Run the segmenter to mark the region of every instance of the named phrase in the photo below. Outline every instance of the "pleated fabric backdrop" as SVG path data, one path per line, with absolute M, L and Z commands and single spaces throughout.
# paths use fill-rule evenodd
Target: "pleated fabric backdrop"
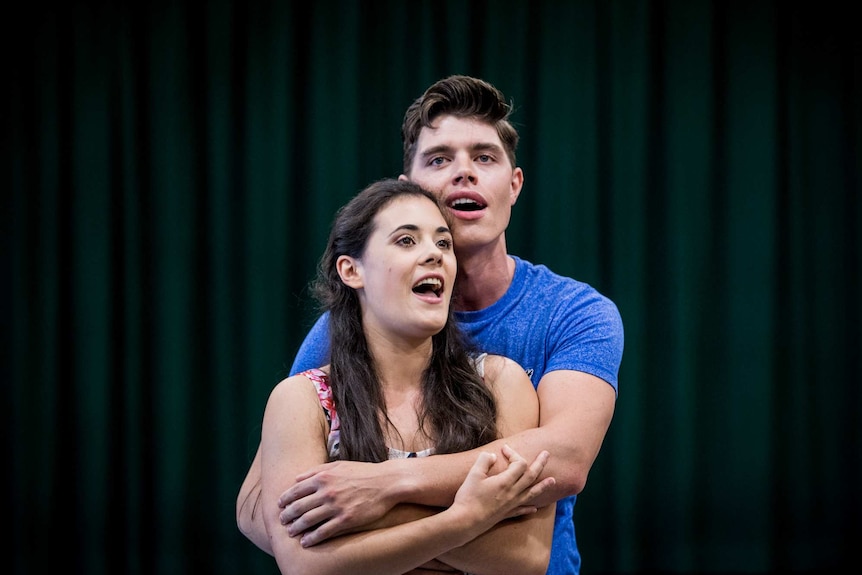
M 13 7 L 4 22 L 2 253 L 4 440 L 7 484 L 7 561 L 15 574 L 53 571 L 95 574 L 277 573 L 275 563 L 241 536 L 234 523 L 235 496 L 258 442 L 260 418 L 269 391 L 285 374 L 316 311 L 306 291 L 336 208 L 370 181 L 400 173 L 400 122 L 405 108 L 433 81 L 455 72 L 476 75 L 495 83 L 514 101 L 526 182 L 508 234 L 511 252 L 592 284 L 618 303 L 627 331 L 615 420 L 575 511 L 585 573 L 775 572 L 832 569 L 855 557 L 862 530 L 862 337 L 862 147 L 862 53 L 858 23 L 837 3 L 662 1 L 321 1 L 306 3 L 216 1 L 206 2 L 72 2 Z

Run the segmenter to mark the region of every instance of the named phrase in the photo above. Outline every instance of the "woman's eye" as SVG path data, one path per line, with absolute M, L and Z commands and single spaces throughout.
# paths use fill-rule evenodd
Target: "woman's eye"
M 442 249 L 450 249 L 452 246 L 452 240 L 450 239 L 442 239 L 437 242 L 438 247 Z
M 395 244 L 406 246 L 414 245 L 415 244 L 415 240 L 410 236 L 403 236 L 397 240 Z

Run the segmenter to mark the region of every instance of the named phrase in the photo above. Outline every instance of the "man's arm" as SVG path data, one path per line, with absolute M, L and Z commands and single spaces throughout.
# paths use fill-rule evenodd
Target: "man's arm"
M 460 573 L 468 572 L 479 575 L 487 573 L 497 575 L 512 573 L 520 575 L 527 572 L 545 573 L 548 564 L 554 525 L 555 505 L 549 505 L 529 514 L 505 520 L 463 546 L 451 550 L 438 557 L 439 563 Z M 418 520 L 440 512 L 441 508 L 410 504 L 398 504 L 380 520 L 358 528 L 355 532 L 382 528 Z M 536 485 L 544 491 L 552 484 L 540 483 Z
M 465 572 L 478 574 L 485 573 L 499 574 L 510 572 L 518 573 L 535 572 L 545 573 L 550 559 L 556 506 L 548 505 L 530 514 L 505 520 L 467 544 L 443 554 L 439 559 Z M 524 430 L 536 428 L 539 423 L 539 404 L 537 395 L 523 367 L 511 360 L 497 356 L 488 356 L 484 363 L 485 369 L 485 379 L 493 390 L 497 401 L 497 417 L 498 431 L 503 437 L 512 436 Z M 507 445 L 502 449 L 507 459 L 512 458 L 512 448 Z M 553 479 L 546 477 L 544 490 L 553 485 Z M 542 451 L 545 461 L 547 466 L 547 451 Z
M 481 450 L 499 451 L 506 443 L 529 461 L 546 449 L 551 455 L 541 478 L 553 477 L 556 483 L 534 502 L 538 506 L 548 505 L 564 497 L 579 493 L 584 488 L 590 469 L 598 454 L 613 415 L 616 395 L 613 387 L 599 378 L 582 372 L 559 370 L 545 374 L 538 387 L 540 424 L 538 428 L 528 429 L 478 449 L 460 453 L 405 460 L 392 460 L 377 464 L 340 461 L 316 467 L 301 475 L 296 485 L 282 495 L 278 503 L 283 506 L 281 520 L 293 535 L 302 532 L 308 543 L 315 544 L 378 519 L 399 501 L 441 507 L 451 504 L 454 495 Z M 500 472 L 499 460 L 492 473 Z
M 442 554 L 467 543 L 508 517 L 517 516 L 537 494 L 542 484 L 535 483 L 547 459 L 546 452 L 530 464 L 512 450 L 507 451 L 505 470 L 498 474 L 488 474 L 496 456 L 488 453 L 481 454 L 456 494 L 452 505 L 438 514 L 388 528 L 362 532 L 333 539 L 310 549 L 299 540 L 288 536 L 279 520 L 276 502 L 279 495 L 293 483 L 293 477 L 303 469 L 327 461 L 325 438 L 328 431 L 314 387 L 302 377 L 294 377 L 279 384 L 272 392 L 263 419 L 261 451 L 263 518 L 279 568 L 284 573 L 342 574 L 348 564 L 352 573 L 385 574 L 401 574 L 427 564 Z M 508 569 L 512 575 L 544 573 L 546 567 L 533 561 L 524 569 Z M 486 570 L 479 573 L 490 575 L 492 571 Z
M 438 557 L 441 563 L 455 568 L 460 572 L 501 575 L 506 574 L 545 573 L 550 557 L 555 511 L 554 504 L 538 509 L 522 509 L 473 540 Z M 513 361 L 497 356 L 488 356 L 484 363 L 486 380 L 494 391 L 498 410 L 497 424 L 500 434 L 510 437 L 523 430 L 534 428 L 539 424 L 539 408 L 538 397 L 522 367 Z M 351 532 L 374 530 L 410 522 L 439 513 L 442 509 L 408 504 L 399 504 L 385 514 L 382 520 L 361 527 Z M 534 486 L 534 500 L 553 484 L 553 479 L 548 478 Z M 508 446 L 504 446 L 501 453 L 507 461 L 521 457 Z M 541 454 L 542 466 L 546 465 L 548 453 Z
M 541 538 L 537 538 L 528 526 L 521 525 L 512 529 L 493 528 L 463 547 L 457 548 L 441 556 L 439 560 L 433 560 L 414 572 L 421 574 L 463 572 L 471 565 L 475 567 L 471 572 L 476 573 L 481 572 L 476 563 L 481 557 L 500 556 L 500 549 L 518 549 L 523 554 L 539 559 L 543 545 Z M 261 487 L 259 479 L 260 463 L 260 450 L 259 448 L 249 474 L 243 484 L 237 503 L 238 526 L 244 535 L 267 554 L 273 555 L 271 544 L 263 521 L 260 503 Z M 383 517 L 381 521 L 364 528 L 384 528 L 423 518 L 438 513 L 442 509 L 410 504 L 399 504 Z M 543 514 L 553 514 L 554 505 L 539 510 L 535 517 L 526 517 L 520 521 L 540 521 Z M 546 482 L 542 484 L 547 488 L 552 484 Z M 506 522 L 519 521 L 518 519 L 511 519 Z M 478 563 L 483 568 L 489 565 Z M 553 520 L 549 524 L 552 532 Z M 462 566 L 457 570 L 453 565 Z

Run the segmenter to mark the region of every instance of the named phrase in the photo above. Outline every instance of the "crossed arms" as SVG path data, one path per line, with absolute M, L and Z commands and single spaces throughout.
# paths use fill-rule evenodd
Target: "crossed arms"
M 506 443 L 527 461 L 534 461 L 544 449 L 552 454 L 538 480 L 553 476 L 555 483 L 547 486 L 530 502 L 540 508 L 538 513 L 502 521 L 482 535 L 436 556 L 439 561 L 463 571 L 504 573 L 525 555 L 535 552 L 529 542 L 542 542 L 541 529 L 533 530 L 546 514 L 553 514 L 552 502 L 583 489 L 590 468 L 597 455 L 613 414 L 615 395 L 613 388 L 599 378 L 580 372 L 560 370 L 545 374 L 538 387 L 539 426 L 522 425 L 510 428 L 509 436 L 476 450 L 421 459 L 395 460 L 374 464 L 342 461 L 305 468 L 294 467 L 283 471 L 292 475 L 284 490 L 263 495 L 258 507 L 262 458 L 260 449 L 240 490 L 237 502 L 237 521 L 242 532 L 264 551 L 273 552 L 270 536 L 278 527 L 310 550 L 355 542 L 362 526 L 383 527 L 435 513 L 452 504 L 459 489 L 482 451 L 497 453 L 496 462 L 487 472 L 491 477 L 508 467 Z M 266 523 L 262 520 L 261 511 L 272 518 Z

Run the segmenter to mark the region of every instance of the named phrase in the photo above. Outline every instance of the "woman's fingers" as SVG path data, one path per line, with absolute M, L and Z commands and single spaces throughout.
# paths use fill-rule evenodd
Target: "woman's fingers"
M 545 451 L 540 452 L 529 466 L 524 458 L 508 445 L 503 445 L 502 452 L 509 462 L 507 469 L 502 473 L 507 473 L 514 477 L 514 485 L 521 490 L 526 490 L 535 483 L 541 474 L 549 458 L 549 453 Z M 541 492 L 545 491 L 550 485 L 542 485 Z

